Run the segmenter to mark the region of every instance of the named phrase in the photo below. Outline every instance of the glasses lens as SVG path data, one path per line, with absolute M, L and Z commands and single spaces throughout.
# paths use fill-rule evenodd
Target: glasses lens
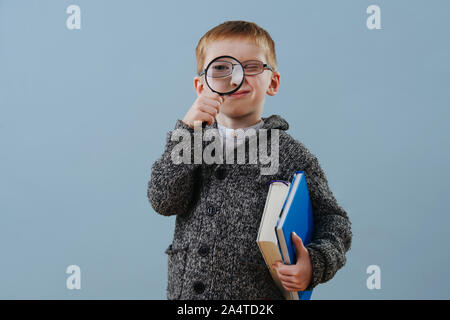
M 246 76 L 247 75 L 253 75 L 261 73 L 263 68 L 263 63 L 259 61 L 248 61 L 243 63 L 244 68 Z

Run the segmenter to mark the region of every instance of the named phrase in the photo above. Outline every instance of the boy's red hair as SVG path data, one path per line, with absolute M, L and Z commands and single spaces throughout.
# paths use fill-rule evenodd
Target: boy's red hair
M 237 21 L 227 21 L 211 29 L 200 39 L 196 48 L 197 72 L 198 76 L 204 68 L 206 51 L 208 45 L 212 42 L 218 40 L 222 40 L 231 38 L 238 39 L 245 39 L 252 42 L 261 48 L 264 51 L 267 62 L 276 72 L 277 65 L 275 49 L 275 44 L 268 32 L 253 22 L 239 20 Z

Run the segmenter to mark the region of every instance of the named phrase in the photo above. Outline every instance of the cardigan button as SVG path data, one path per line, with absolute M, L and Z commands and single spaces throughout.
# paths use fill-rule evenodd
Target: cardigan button
M 209 251 L 209 247 L 207 245 L 203 245 L 199 248 L 198 252 L 200 256 L 204 257 L 208 255 Z
M 195 293 L 200 294 L 204 292 L 205 290 L 205 286 L 203 282 L 199 281 L 195 281 L 193 284 L 193 288 L 195 292 Z
M 225 179 L 225 178 L 227 175 L 227 170 L 224 168 L 219 168 L 215 171 L 215 175 L 217 179 L 221 180 Z
M 214 215 L 215 211 L 215 208 L 211 206 L 207 208 L 207 213 L 210 215 Z

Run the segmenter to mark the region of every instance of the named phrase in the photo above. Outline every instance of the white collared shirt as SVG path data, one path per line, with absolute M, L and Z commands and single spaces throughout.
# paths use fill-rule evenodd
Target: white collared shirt
M 244 130 L 244 134 L 248 129 L 254 128 L 255 132 L 256 135 L 256 131 L 264 125 L 264 122 L 261 118 L 261 121 L 254 125 L 249 127 L 244 128 L 234 129 L 228 128 L 217 123 L 218 128 L 223 140 L 222 140 L 226 147 L 226 152 L 231 151 L 237 146 L 245 142 L 245 136 L 239 136 L 237 132 L 239 130 Z

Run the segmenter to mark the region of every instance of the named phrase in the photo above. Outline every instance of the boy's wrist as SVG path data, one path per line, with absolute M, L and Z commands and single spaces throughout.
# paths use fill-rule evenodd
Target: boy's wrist
M 307 245 L 306 248 L 308 251 L 310 258 L 312 269 L 312 275 L 310 284 L 308 286 L 305 290 L 309 291 L 310 290 L 311 290 L 319 284 L 322 278 L 323 273 L 325 269 L 325 265 L 323 261 L 322 260 L 321 253 L 319 252 L 315 249 Z

